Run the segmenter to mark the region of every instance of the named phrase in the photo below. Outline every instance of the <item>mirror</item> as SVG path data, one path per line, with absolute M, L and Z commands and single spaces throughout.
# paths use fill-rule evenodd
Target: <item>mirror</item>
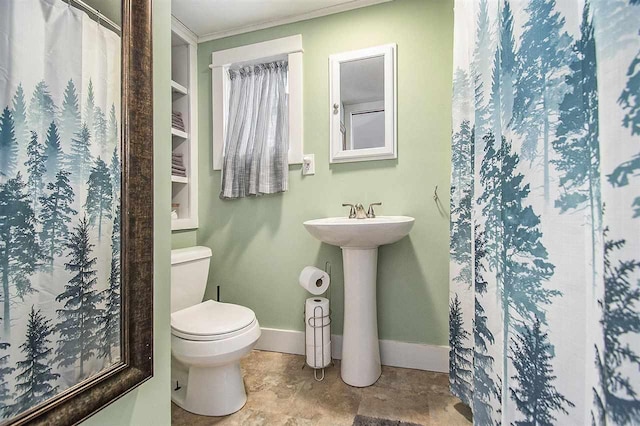
M 396 139 L 396 76 L 395 45 L 389 44 L 330 56 L 330 100 L 331 128 L 330 163 L 390 159 L 397 158 Z
M 340 63 L 340 75 L 341 131 L 343 140 L 342 145 L 342 150 L 348 150 L 384 147 L 384 119 L 385 115 L 384 102 L 384 56 L 378 56 L 370 58 L 360 59 Z
M 75 424 L 149 378 L 152 372 L 153 205 L 153 153 L 149 142 L 153 137 L 151 55 L 151 0 L 1 0 L 0 7 L 0 63 L 4 64 L 0 79 L 0 275 L 0 310 L 0 414 L 2 424 Z

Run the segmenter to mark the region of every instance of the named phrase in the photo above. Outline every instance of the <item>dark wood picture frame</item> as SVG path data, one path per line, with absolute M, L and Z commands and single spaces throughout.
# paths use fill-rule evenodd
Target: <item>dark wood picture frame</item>
M 10 424 L 20 425 L 27 424 L 56 425 L 77 424 L 152 377 L 153 373 L 153 113 L 152 36 L 151 0 L 122 0 L 122 170 L 121 207 L 122 211 L 121 256 L 121 334 L 122 360 L 112 366 L 68 389 L 51 399 L 11 419 Z

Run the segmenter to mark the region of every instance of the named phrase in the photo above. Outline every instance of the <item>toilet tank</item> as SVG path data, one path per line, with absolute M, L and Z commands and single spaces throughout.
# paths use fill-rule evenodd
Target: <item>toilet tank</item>
M 212 255 L 211 249 L 207 247 L 197 246 L 183 249 L 176 249 L 171 251 L 171 313 L 200 303 L 203 299 L 207 283 L 211 255 Z

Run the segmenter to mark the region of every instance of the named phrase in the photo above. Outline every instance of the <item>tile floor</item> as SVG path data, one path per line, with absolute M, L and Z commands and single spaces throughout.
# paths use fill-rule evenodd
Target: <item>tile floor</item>
M 193 426 L 210 425 L 285 425 L 289 426 L 302 425 L 351 426 L 356 415 L 385 419 L 422 425 L 442 425 L 451 426 L 471 424 L 471 411 L 458 399 L 449 394 L 447 374 L 383 366 L 381 377 L 374 385 L 366 388 L 353 388 L 342 382 L 339 375 L 339 361 L 327 369 L 324 382 L 315 382 L 312 370 L 306 366 L 303 370 L 304 356 L 261 351 L 253 351 L 241 362 L 248 396 L 246 407 L 227 417 L 208 417 L 191 414 L 172 404 L 172 424 Z M 398 424 L 396 421 L 383 424 Z

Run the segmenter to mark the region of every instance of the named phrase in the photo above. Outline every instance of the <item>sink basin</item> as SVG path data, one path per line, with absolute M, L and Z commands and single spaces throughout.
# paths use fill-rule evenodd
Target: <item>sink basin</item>
M 344 280 L 344 318 L 341 369 L 341 379 L 350 386 L 363 387 L 373 385 L 381 375 L 381 368 L 378 336 L 376 288 L 378 247 L 385 244 L 390 244 L 398 241 L 408 234 L 413 226 L 415 219 L 407 216 L 380 216 L 366 219 L 329 218 L 304 221 L 304 226 L 310 234 L 322 242 L 341 247 L 343 256 Z
M 317 239 L 325 243 L 345 248 L 374 248 L 379 246 L 396 242 L 408 234 L 413 226 L 415 219 L 407 216 L 379 216 L 375 218 L 355 219 L 336 217 L 310 220 L 303 223 L 308 232 Z

